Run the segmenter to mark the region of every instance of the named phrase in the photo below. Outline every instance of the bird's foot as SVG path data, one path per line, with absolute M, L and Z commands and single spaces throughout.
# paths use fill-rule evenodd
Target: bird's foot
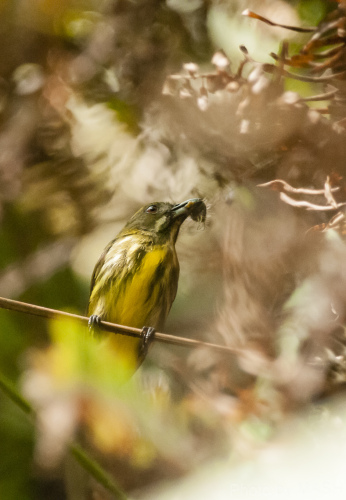
M 155 336 L 155 329 L 152 327 L 144 327 L 142 328 L 141 337 L 141 344 L 139 348 L 139 357 L 140 359 L 144 359 L 148 352 L 148 350 Z
M 101 321 L 101 317 L 97 315 L 94 314 L 90 316 L 88 322 L 88 326 L 89 330 L 93 333 L 99 332 L 101 325 L 100 327 Z

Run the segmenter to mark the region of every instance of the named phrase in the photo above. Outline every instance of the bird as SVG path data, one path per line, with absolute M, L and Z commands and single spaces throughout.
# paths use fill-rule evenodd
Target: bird
M 180 269 L 175 246 L 181 225 L 190 216 L 193 220 L 204 222 L 206 218 L 206 204 L 199 198 L 193 198 L 178 204 L 173 204 L 166 202 L 154 202 L 139 209 L 129 220 L 122 230 L 106 247 L 96 264 L 92 275 L 88 308 L 89 328 L 92 332 L 99 331 L 101 320 L 142 329 L 141 339 L 119 334 L 111 334 L 108 338 L 110 346 L 123 370 L 131 374 L 139 367 L 146 355 L 156 330 L 162 330 L 173 302 L 176 296 Z

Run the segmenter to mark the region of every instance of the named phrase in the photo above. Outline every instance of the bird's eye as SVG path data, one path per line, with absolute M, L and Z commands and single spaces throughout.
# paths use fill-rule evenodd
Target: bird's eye
M 146 209 L 146 213 L 150 213 L 153 214 L 157 213 L 157 207 L 156 205 L 152 205 L 150 206 Z

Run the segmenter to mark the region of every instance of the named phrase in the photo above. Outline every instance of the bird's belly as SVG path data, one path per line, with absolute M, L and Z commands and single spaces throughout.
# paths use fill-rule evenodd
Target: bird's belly
M 101 298 L 103 312 L 96 312 L 105 320 L 119 324 L 140 328 L 144 326 L 150 326 L 158 329 L 162 328 L 176 294 L 179 271 L 179 266 L 175 254 L 159 248 L 146 253 L 138 267 L 133 264 L 133 272 L 127 270 L 126 274 L 121 273 L 113 280 L 106 293 Z M 141 340 L 118 334 L 110 337 L 109 342 L 119 356 L 128 358 L 134 356 L 133 363 L 137 362 L 138 349 Z
M 111 289 L 111 301 L 109 313 L 109 319 L 122 324 L 140 328 L 143 326 L 152 326 L 156 328 L 163 322 L 167 315 L 175 297 L 177 286 L 177 277 L 172 276 L 172 271 L 175 266 L 174 259 L 165 250 L 157 249 L 147 253 L 143 258 L 139 268 L 133 266 L 134 270 L 127 273 L 126 277 L 120 277 L 121 286 L 117 279 Z

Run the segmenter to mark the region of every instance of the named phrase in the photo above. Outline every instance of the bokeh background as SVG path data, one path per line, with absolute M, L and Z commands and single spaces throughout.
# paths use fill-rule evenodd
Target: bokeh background
M 181 202 L 190 197 L 202 197 L 209 209 L 206 224 L 184 223 L 177 246 L 181 270 L 178 294 L 165 328 L 165 332 L 233 347 L 235 354 L 223 354 L 204 348 L 194 350 L 155 343 L 142 367 L 126 385 L 117 384 L 113 360 L 90 339 L 82 327 L 67 321 L 50 321 L 0 309 L 0 500 L 89 499 L 129 498 L 193 500 L 205 496 L 215 499 L 321 498 L 345 494 L 344 476 L 346 407 L 344 402 L 346 285 L 345 206 L 346 111 L 345 80 L 346 3 L 323 0 L 95 0 L 0 0 L 0 296 L 80 314 L 86 313 L 91 272 L 103 249 L 141 205 L 155 201 Z M 87 468 L 92 460 L 111 478 L 113 487 Z M 35 415 L 27 416 L 21 396 L 34 407 Z M 85 451 L 84 461 L 75 451 L 77 444 Z M 302 27 L 294 31 L 277 25 Z

